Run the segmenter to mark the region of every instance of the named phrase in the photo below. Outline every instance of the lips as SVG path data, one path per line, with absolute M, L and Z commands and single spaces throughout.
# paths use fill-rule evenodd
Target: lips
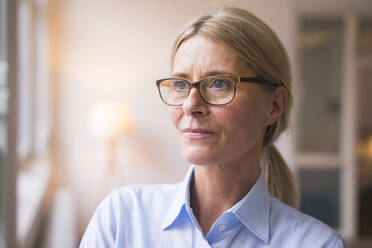
M 197 128 L 187 128 L 182 130 L 183 134 L 184 132 L 184 136 L 190 139 L 200 139 L 209 137 L 215 135 L 215 132 L 209 129 Z

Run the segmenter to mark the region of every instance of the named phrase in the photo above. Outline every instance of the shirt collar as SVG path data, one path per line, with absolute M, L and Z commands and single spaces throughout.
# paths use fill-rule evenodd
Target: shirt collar
M 241 221 L 243 225 L 259 238 L 267 244 L 269 240 L 269 226 L 270 204 L 270 195 L 265 181 L 262 172 L 261 172 L 258 178 L 253 186 L 246 196 L 236 204 L 232 207 L 230 211 Z
M 161 226 L 162 230 L 166 229 L 174 223 L 177 218 L 180 214 L 182 209 L 185 205 L 186 204 L 190 205 L 189 201 L 189 197 L 190 193 L 189 194 L 190 184 L 191 183 L 193 176 L 194 166 L 192 165 L 189 169 L 185 177 L 179 186 L 175 197 L 163 221 Z
M 249 230 L 256 236 L 267 244 L 269 240 L 269 225 L 270 203 L 270 196 L 262 173 L 261 173 L 253 186 L 246 196 L 233 206 L 229 211 L 233 213 L 241 222 Z M 161 228 L 164 230 L 171 226 L 176 220 L 180 214 L 183 207 L 190 204 L 189 199 L 190 192 L 189 189 L 193 176 L 194 166 L 191 166 L 187 174 L 179 187 L 175 197 L 163 221 Z

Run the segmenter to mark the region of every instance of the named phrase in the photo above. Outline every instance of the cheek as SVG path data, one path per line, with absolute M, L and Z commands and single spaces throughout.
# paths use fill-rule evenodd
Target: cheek
M 226 115 L 219 119 L 223 122 L 220 123 L 227 129 L 226 131 L 230 132 L 230 135 L 234 133 L 237 139 L 240 135 L 240 137 L 244 134 L 255 131 L 259 125 L 258 121 L 257 116 L 248 109 L 245 109 L 245 111 L 230 111 L 224 114 Z
M 177 107 L 169 107 L 168 112 L 170 117 L 173 124 L 178 128 L 178 126 L 183 114 L 183 111 L 181 107 L 175 106 Z
M 250 138 L 254 138 L 247 136 L 252 136 L 261 135 L 265 129 L 265 125 L 264 110 L 260 104 L 245 103 L 241 102 L 241 103 L 236 105 L 236 107 L 232 108 L 220 115 L 220 122 L 226 129 L 225 131 L 229 133 L 228 137 L 238 140 Z

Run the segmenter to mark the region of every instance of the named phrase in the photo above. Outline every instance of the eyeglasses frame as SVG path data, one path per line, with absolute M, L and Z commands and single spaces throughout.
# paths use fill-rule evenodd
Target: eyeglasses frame
M 188 97 L 190 93 L 192 88 L 195 87 L 197 88 L 204 102 L 211 105 L 217 106 L 226 105 L 232 102 L 235 97 L 236 91 L 238 84 L 243 83 L 255 83 L 262 84 L 269 87 L 276 87 L 281 86 L 284 84 L 282 83 L 277 83 L 258 77 L 236 77 L 228 75 L 217 75 L 213 76 L 208 76 L 194 82 L 191 82 L 185 79 L 181 78 L 165 78 L 157 80 L 156 79 L 156 84 L 161 98 L 164 103 L 169 106 L 180 106 L 184 104 L 170 104 L 165 101 L 162 96 L 160 89 L 160 83 L 166 80 L 181 80 L 185 82 L 189 85 L 191 85 L 191 87 L 189 87 L 189 91 L 187 97 Z M 200 88 L 201 83 L 207 79 L 212 77 L 217 78 L 219 78 L 217 77 L 234 79 L 235 85 L 234 89 L 234 93 L 231 100 L 229 102 L 221 104 L 217 104 L 209 103 L 205 98 Z

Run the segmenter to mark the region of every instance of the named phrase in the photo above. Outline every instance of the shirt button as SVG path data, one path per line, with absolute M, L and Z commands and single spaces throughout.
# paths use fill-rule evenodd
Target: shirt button
M 225 225 L 220 225 L 219 227 L 219 231 L 221 231 L 221 232 L 225 230 Z

